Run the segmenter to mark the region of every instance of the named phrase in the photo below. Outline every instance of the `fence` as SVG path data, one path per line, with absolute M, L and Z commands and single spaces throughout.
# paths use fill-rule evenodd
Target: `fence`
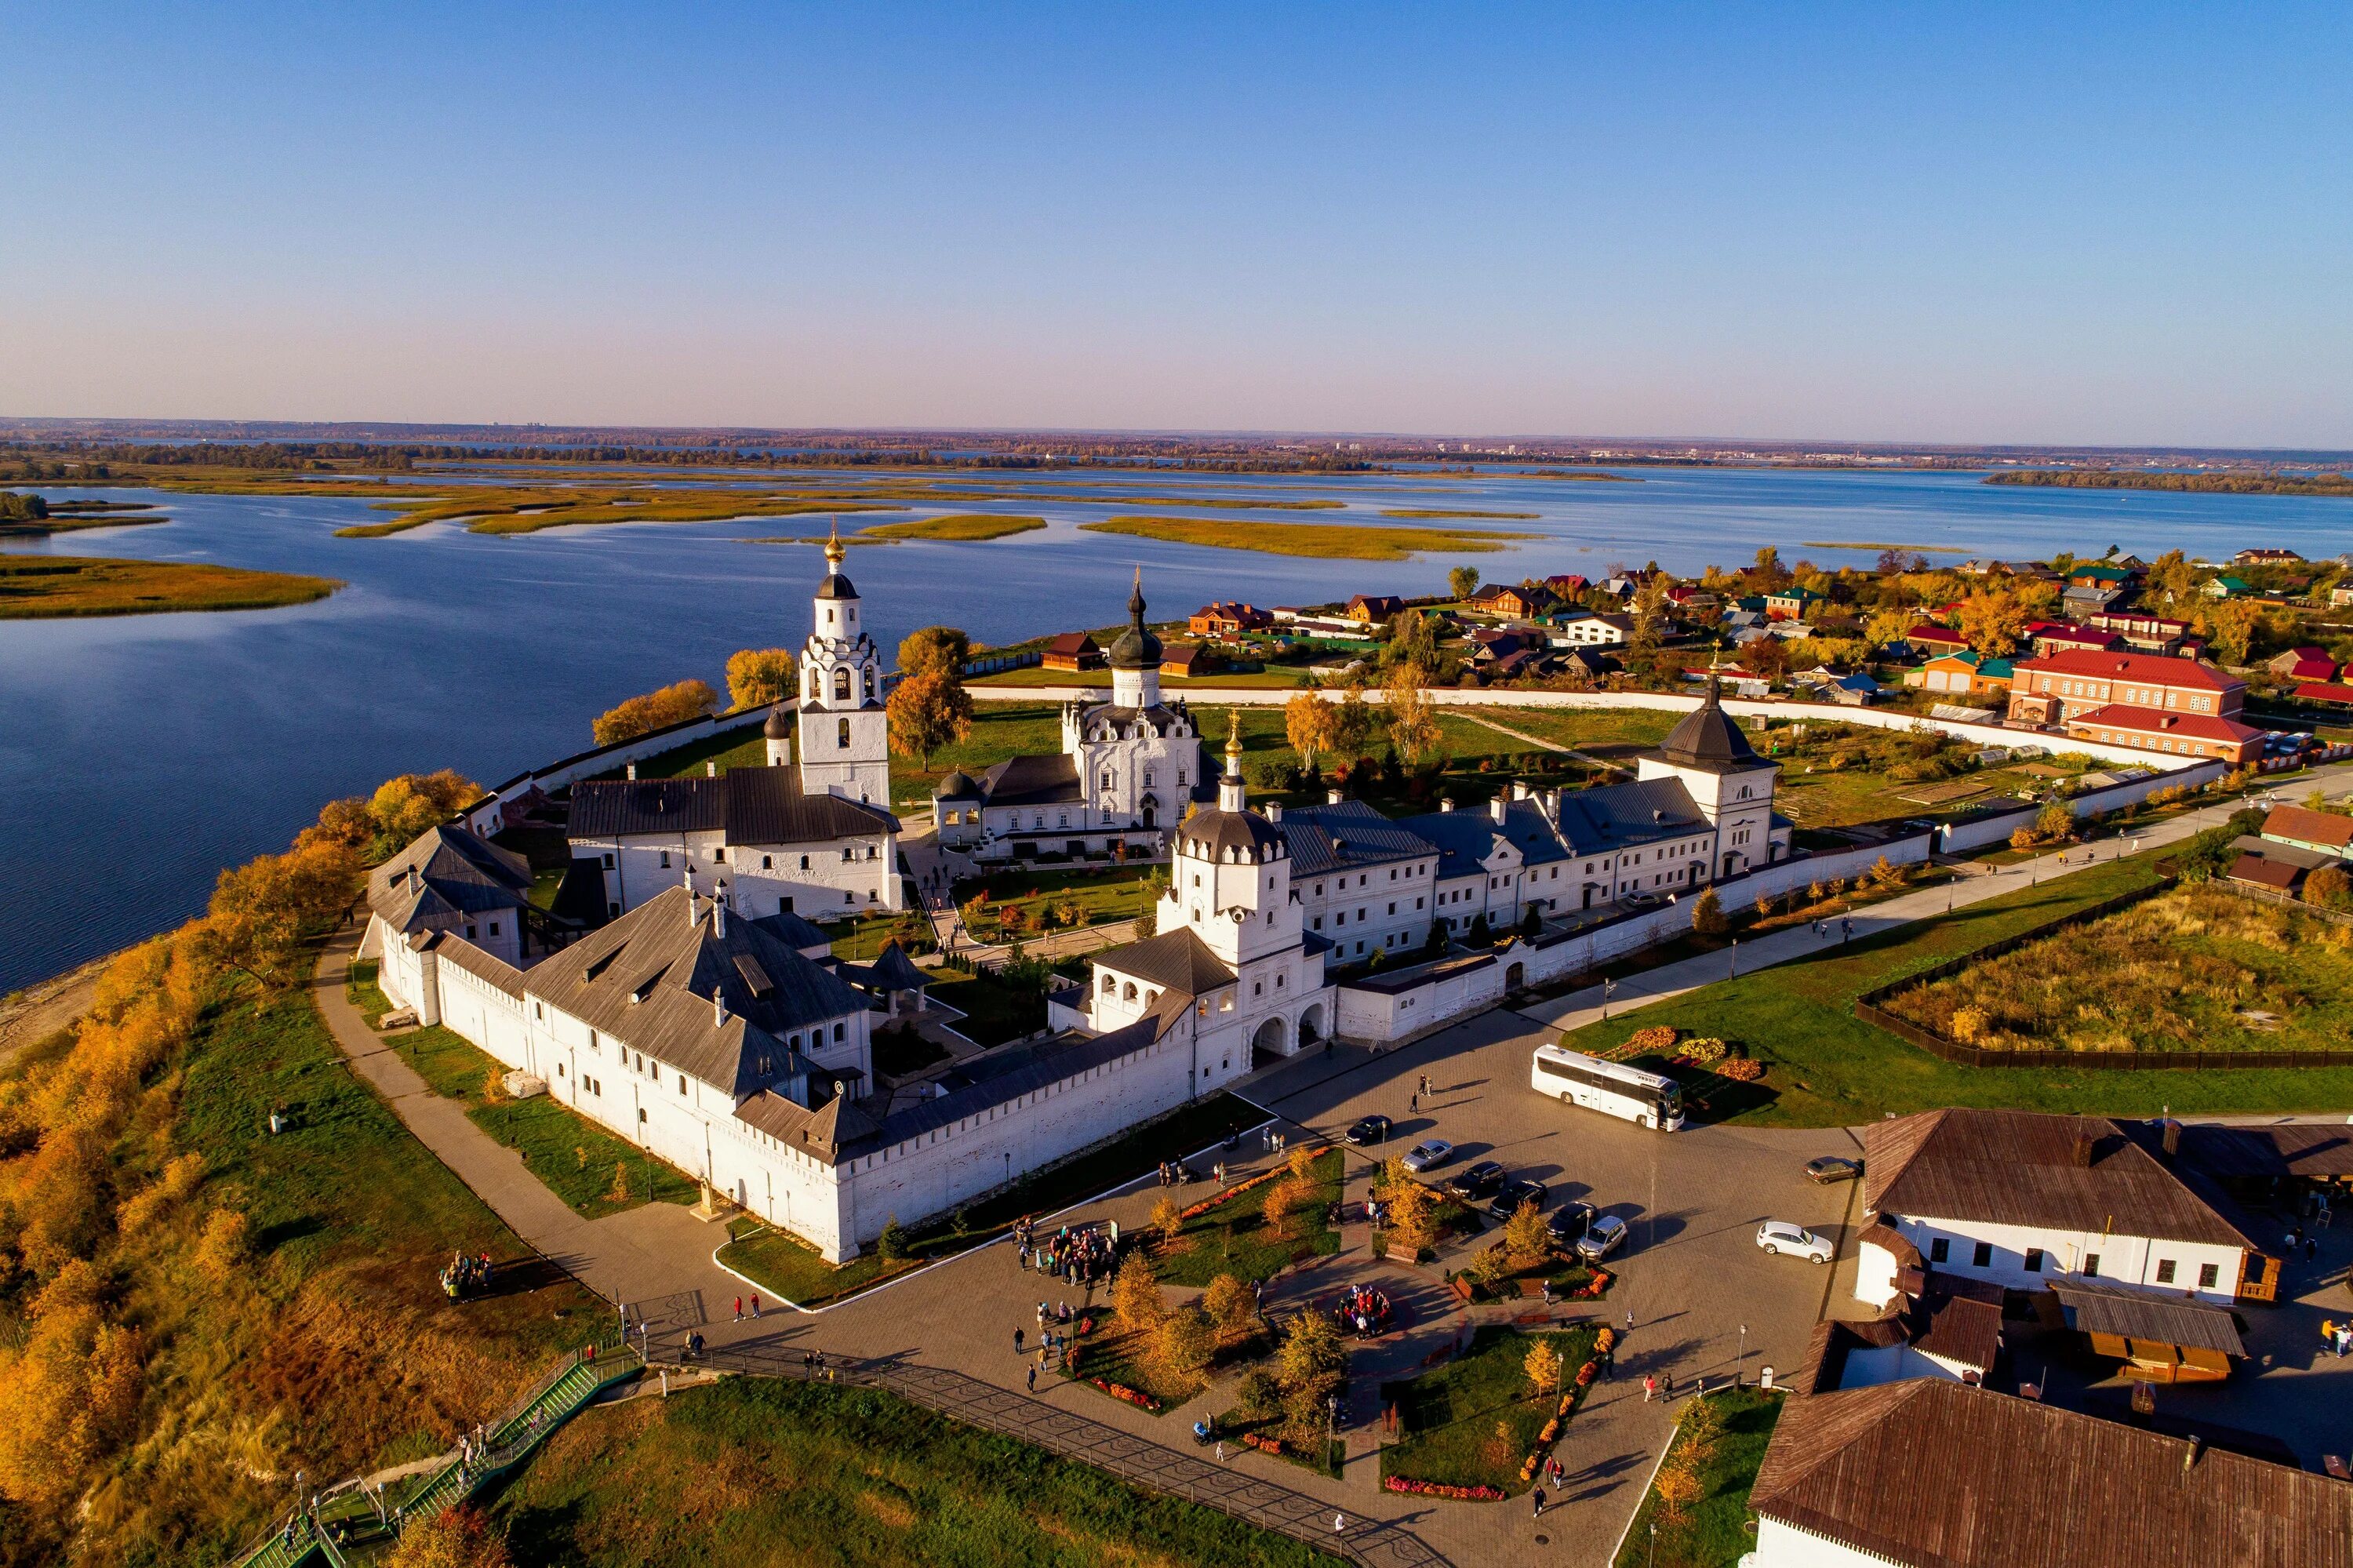
M 2072 927 L 2099 920 L 2178 885 L 2170 874 L 2150 885 L 2111 897 L 1860 994 L 1852 1006 L 1855 1016 L 1952 1064 L 1973 1067 L 2052 1067 L 2130 1071 L 2296 1068 L 2353 1066 L 2353 1051 L 2099 1052 L 1987 1049 L 1962 1044 L 1891 1013 L 1879 1005 L 1902 992 L 1926 986 Z
M 1448 1561 L 1408 1531 L 1284 1487 L 954 1371 L 888 1360 L 858 1361 L 828 1357 L 821 1364 L 796 1344 L 711 1348 L 691 1361 L 678 1363 L 754 1376 L 831 1383 L 879 1389 L 967 1425 L 1000 1434 L 1110 1472 L 1142 1489 L 1207 1507 L 1371 1568 L 1447 1568 Z M 1347 1520 L 1337 1534 L 1332 1527 L 1335 1510 Z
M 694 717 L 629 740 L 581 752 L 517 776 L 494 787 L 487 797 L 468 809 L 463 821 L 469 829 L 487 836 L 503 829 L 503 807 L 534 787 L 550 793 L 583 779 L 651 758 L 702 739 L 765 724 L 772 707 L 764 705 L 737 712 Z

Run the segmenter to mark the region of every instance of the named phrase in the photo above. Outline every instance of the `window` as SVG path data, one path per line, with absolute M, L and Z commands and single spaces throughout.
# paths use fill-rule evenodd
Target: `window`
M 608 852 L 602 855 L 602 863 L 605 868 L 609 869 L 613 868 L 615 863 L 614 855 Z
M 678 1091 L 682 1097 L 689 1093 L 687 1076 L 681 1072 L 678 1076 Z
M 465 935 L 468 939 L 473 939 L 477 935 L 477 927 L 471 924 L 468 924 L 465 927 Z
M 670 858 L 669 851 L 665 850 L 659 853 L 659 868 L 666 869 L 670 868 Z
M 2158 1260 L 2156 1272 L 2156 1282 L 2168 1285 L 2174 1283 L 2176 1276 L 2176 1260 L 2170 1259 Z
M 837 749 L 849 749 L 851 744 L 851 732 L 849 720 L 845 717 L 838 721 Z
M 846 1027 L 844 1023 L 837 1022 L 833 1026 L 832 1038 L 835 1043 L 841 1043 L 846 1037 Z
M 1950 1245 L 1948 1238 L 1937 1237 L 1931 1241 L 1930 1260 L 1932 1264 L 1942 1264 L 1947 1262 Z
M 2200 1289 L 2212 1289 L 2217 1287 L 2219 1278 L 2219 1266 L 2212 1263 L 2200 1265 L 2198 1285 Z
M 2099 1254 L 2092 1253 L 2084 1256 L 2081 1272 L 2086 1277 L 2097 1277 L 2100 1272 L 2101 1258 Z
M 2026 1272 L 2037 1274 L 2042 1272 L 2045 1255 L 2042 1248 L 2027 1248 L 2024 1255 L 2024 1267 Z
M 1973 1266 L 1983 1268 L 1990 1266 L 1992 1259 L 1992 1248 L 1990 1243 L 1979 1242 L 1975 1244 L 1972 1259 Z
M 850 676 L 847 668 L 839 668 L 834 672 L 833 682 L 833 694 L 836 699 L 847 699 L 850 694 Z
M 804 854 L 799 857 L 799 869 L 806 871 L 810 869 L 810 858 L 807 854 Z

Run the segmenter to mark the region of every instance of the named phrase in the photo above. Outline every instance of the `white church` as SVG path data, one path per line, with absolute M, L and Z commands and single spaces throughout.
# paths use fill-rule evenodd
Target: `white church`
M 606 914 L 617 916 L 682 884 L 727 897 L 732 908 L 745 916 L 789 915 L 823 922 L 906 906 L 897 849 L 898 820 L 891 813 L 888 739 L 881 652 L 860 622 L 860 595 L 840 568 L 845 552 L 837 533 L 825 548 L 828 572 L 814 599 L 813 630 L 802 652 L 797 717 L 801 756 L 793 766 L 793 728 L 780 705 L 765 726 L 766 768 L 741 768 L 707 778 L 585 781 L 574 786 L 568 831 L 574 856 L 601 868 Z
M 1113 683 L 1108 702 L 1066 704 L 1061 713 L 1061 753 L 1015 756 L 975 777 L 957 769 L 942 780 L 934 792 L 934 821 L 942 844 L 988 861 L 1029 861 L 1044 853 L 1074 858 L 1109 854 L 1155 859 L 1190 804 L 1208 796 L 1199 737 L 1185 703 L 1165 704 L 1160 691 L 1161 640 L 1145 627 L 1140 569 L 1128 605 L 1130 625 L 1106 652 Z

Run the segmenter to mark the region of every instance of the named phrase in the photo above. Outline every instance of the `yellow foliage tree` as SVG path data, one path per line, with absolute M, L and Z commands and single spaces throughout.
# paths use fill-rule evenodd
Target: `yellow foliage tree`
M 1165 1241 L 1171 1244 L 1175 1242 L 1183 1225 L 1182 1209 L 1172 1198 L 1163 1196 L 1155 1203 L 1151 1213 L 1150 1224 L 1160 1232 Z
M 1386 689 L 1389 737 L 1399 759 L 1410 766 L 1436 750 L 1441 737 L 1435 710 L 1426 689 L 1427 673 L 1419 664 L 1405 663 L 1392 669 Z
M 727 661 L 726 679 L 732 704 L 736 710 L 767 706 L 797 695 L 797 664 L 794 654 L 786 648 L 749 649 L 737 650 Z
M 1540 1339 L 1532 1345 L 1524 1360 L 1523 1368 L 1535 1395 L 1541 1396 L 1554 1393 L 1559 1387 L 1563 1372 L 1563 1358 L 1548 1341 Z
M 35 1298 L 28 1311 L 32 1328 L 22 1351 L 0 1352 L 0 1494 L 35 1509 L 61 1507 L 83 1489 L 94 1466 L 131 1435 L 141 1400 L 142 1342 L 137 1331 L 103 1322 L 99 1308 L 101 1280 L 92 1265 L 79 1259 L 69 1264 Z
M 921 766 L 928 768 L 930 756 L 941 747 L 967 737 L 971 730 L 974 706 L 969 694 L 953 674 L 935 669 L 906 678 L 892 691 L 887 702 L 890 745 L 901 755 L 917 758 Z
M 1319 757 L 1338 747 L 1338 715 L 1335 706 L 1314 692 L 1301 692 L 1284 705 L 1286 741 L 1298 755 L 1303 768 L 1313 772 Z
M 1165 1315 L 1150 1332 L 1145 1353 L 1150 1365 L 1165 1377 L 1175 1381 L 1189 1378 L 1209 1363 L 1215 1353 L 1218 1334 L 1210 1318 L 1197 1307 L 1186 1306 Z
M 1532 1201 L 1521 1204 L 1504 1226 L 1502 1246 L 1506 1257 L 1515 1267 L 1526 1267 L 1542 1260 L 1551 1250 L 1550 1233 L 1541 1209 Z
M 360 869 L 356 856 L 345 845 L 316 842 L 281 855 L 261 855 L 247 864 L 222 872 L 201 927 L 206 957 L 218 967 L 235 970 L 271 988 L 295 980 L 307 938 L 332 923 L 353 895 Z
M 1160 1295 L 1156 1274 L 1149 1259 L 1139 1250 L 1132 1253 L 1114 1276 L 1112 1291 L 1112 1308 L 1124 1329 L 1133 1332 L 1149 1332 L 1167 1313 Z
M 1221 1337 L 1229 1343 L 1246 1337 L 1255 1325 L 1258 1306 L 1251 1289 L 1233 1274 L 1219 1274 L 1208 1284 L 1200 1303 Z
M 703 680 L 689 679 L 624 701 L 597 717 L 592 724 L 592 733 L 598 747 L 615 745 L 717 710 L 719 704 L 717 694 Z
M 501 1532 L 479 1508 L 465 1506 L 446 1510 L 437 1516 L 417 1521 L 403 1532 L 397 1547 L 385 1561 L 385 1568 L 512 1568 L 512 1560 Z

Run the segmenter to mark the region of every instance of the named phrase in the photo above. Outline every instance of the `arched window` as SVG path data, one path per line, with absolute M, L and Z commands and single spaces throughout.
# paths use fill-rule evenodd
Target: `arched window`
M 1124 1000 L 1134 1001 L 1137 993 L 1137 988 L 1134 982 L 1130 981 L 1125 984 L 1124 990 Z
M 833 694 L 836 699 L 847 700 L 850 694 L 850 676 L 847 667 L 835 669 L 833 679 Z
M 870 666 L 865 670 L 863 680 L 864 696 L 871 701 L 876 694 L 876 674 L 874 669 Z
M 1106 973 L 1103 980 L 1102 990 L 1105 995 L 1111 995 L 1115 992 L 1117 986 L 1117 980 L 1112 976 Z
M 849 749 L 851 745 L 851 734 L 850 722 L 846 716 L 838 720 L 837 744 L 839 749 Z

